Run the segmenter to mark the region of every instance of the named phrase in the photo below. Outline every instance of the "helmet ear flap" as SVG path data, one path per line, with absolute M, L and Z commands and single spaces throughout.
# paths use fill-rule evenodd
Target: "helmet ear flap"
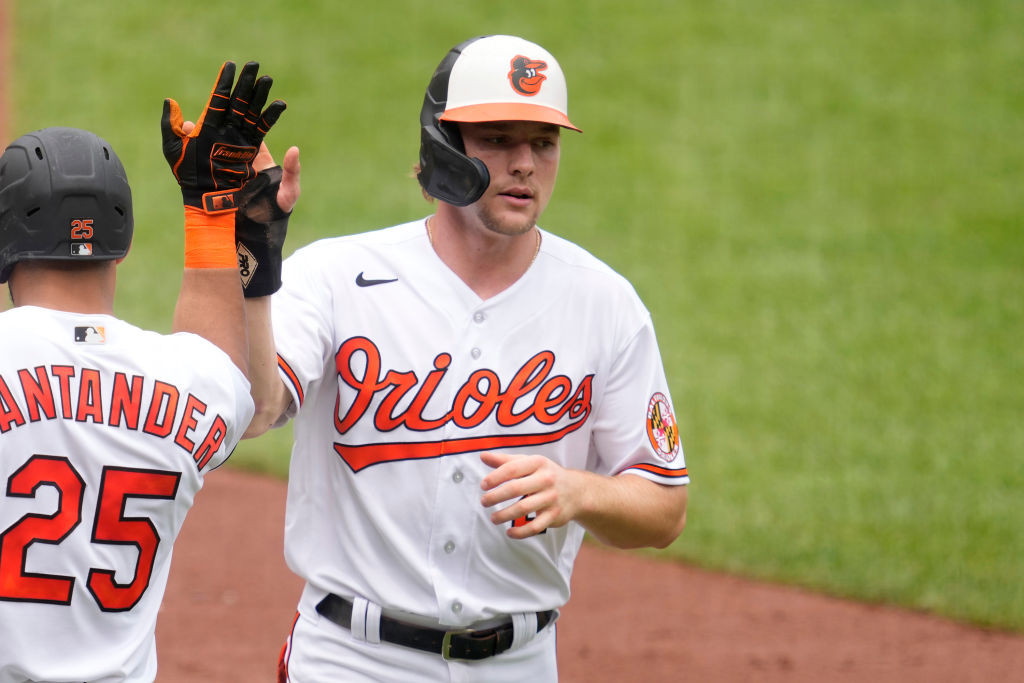
M 423 189 L 428 195 L 455 206 L 466 206 L 477 201 L 488 187 L 490 179 L 486 166 L 481 160 L 466 156 L 457 125 L 440 121 L 440 116 L 445 110 L 448 94 L 449 78 L 455 62 L 465 47 L 481 37 L 476 37 L 463 42 L 451 49 L 441 61 L 427 87 L 420 115 L 421 136 L 419 181 Z
M 466 206 L 478 200 L 486 190 L 490 182 L 489 173 L 484 163 L 478 159 L 468 157 L 449 142 L 438 127 L 425 127 L 421 129 L 420 171 L 418 179 L 425 192 L 431 196 L 455 206 Z

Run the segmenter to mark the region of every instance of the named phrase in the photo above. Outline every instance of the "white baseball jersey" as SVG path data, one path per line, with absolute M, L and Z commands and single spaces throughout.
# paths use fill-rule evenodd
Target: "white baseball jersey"
M 576 522 L 521 541 L 508 538 L 480 502 L 482 478 L 491 470 L 478 459 L 482 450 L 545 455 L 561 465 L 611 475 L 630 473 L 667 485 L 687 484 L 688 478 L 663 367 L 649 314 L 628 282 L 580 247 L 545 231 L 537 259 L 515 285 L 483 301 L 435 255 L 421 220 L 379 231 L 318 241 L 298 251 L 285 262 L 282 289 L 274 296 L 272 313 L 280 370 L 293 395 L 294 431 L 286 520 L 286 558 L 291 568 L 318 591 L 364 598 L 385 608 L 435 619 L 441 624 L 458 628 L 503 615 L 558 608 L 568 600 L 572 565 L 585 532 Z M 299 611 L 313 616 L 311 600 L 304 597 Z
M 193 334 L 162 335 L 145 331 L 108 315 L 84 315 L 26 306 L 0 313 L 0 526 L 0 681 L 152 681 L 156 676 L 155 626 L 168 575 L 172 546 L 206 473 L 226 460 L 254 413 L 247 380 L 221 349 Z

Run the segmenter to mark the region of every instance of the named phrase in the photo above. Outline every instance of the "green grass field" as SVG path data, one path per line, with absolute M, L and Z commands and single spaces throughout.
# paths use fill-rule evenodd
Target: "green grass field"
M 126 165 L 135 191 L 136 241 L 121 272 L 118 313 L 138 324 L 168 330 L 181 266 L 180 197 L 161 156 L 158 124 L 163 97 L 176 97 L 187 115 L 197 116 L 221 61 L 259 59 L 290 106 L 268 140 L 278 152 L 293 143 L 302 149 L 304 195 L 293 219 L 286 252 L 319 237 L 390 225 L 428 213 L 411 173 L 418 145 L 417 116 L 429 73 L 451 45 L 475 34 L 518 33 L 549 47 L 568 72 L 571 116 L 585 133 L 565 136 L 559 188 L 541 224 L 589 248 L 633 281 L 655 317 L 693 479 L 689 526 L 669 554 L 703 565 L 872 601 L 897 603 L 967 621 L 1024 631 L 1024 238 L 1024 3 L 1006 1 L 684 1 L 556 3 L 272 2 L 225 3 L 14 0 L 12 134 L 52 124 L 89 128 L 110 140 Z M 285 475 L 290 432 L 286 430 L 239 447 L 233 463 Z

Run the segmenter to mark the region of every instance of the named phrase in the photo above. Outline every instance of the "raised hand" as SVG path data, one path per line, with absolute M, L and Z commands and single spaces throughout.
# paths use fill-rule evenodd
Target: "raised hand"
M 253 164 L 264 137 L 286 108 L 285 102 L 276 99 L 264 109 L 273 80 L 268 76 L 257 77 L 258 62 L 249 62 L 244 65 L 233 90 L 235 63 L 227 60 L 222 66 L 206 106 L 193 127 L 186 127 L 178 102 L 165 98 L 161 123 L 164 156 L 181 188 L 184 204 L 212 214 L 237 210 L 237 191 L 256 174 Z

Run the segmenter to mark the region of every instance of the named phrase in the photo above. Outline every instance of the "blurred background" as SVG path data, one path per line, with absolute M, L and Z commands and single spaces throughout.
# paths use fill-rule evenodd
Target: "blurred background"
M 630 279 L 651 311 L 659 336 L 692 481 L 688 529 L 662 557 L 865 600 L 900 604 L 979 624 L 1024 631 L 1024 238 L 1024 3 L 1008 0 L 963 1 L 687 0 L 486 3 L 462 1 L 353 3 L 324 0 L 148 3 L 107 0 L 8 0 L 1 53 L 6 73 L 4 145 L 22 133 L 54 124 L 87 128 L 108 139 L 123 160 L 133 186 L 136 223 L 134 249 L 120 271 L 117 314 L 139 325 L 168 332 L 182 265 L 181 197 L 161 155 L 159 121 L 163 98 L 177 98 L 187 119 L 199 116 L 221 62 L 257 60 L 289 107 L 267 139 L 273 151 L 301 147 L 303 195 L 291 223 L 285 254 L 318 238 L 383 227 L 429 214 L 411 170 L 418 152 L 418 113 L 431 72 L 451 46 L 473 35 L 510 32 L 540 43 L 557 57 L 568 77 L 571 118 L 585 133 L 565 135 L 558 189 L 540 224 L 584 246 Z M 239 446 L 230 464 L 286 477 L 290 428 Z

